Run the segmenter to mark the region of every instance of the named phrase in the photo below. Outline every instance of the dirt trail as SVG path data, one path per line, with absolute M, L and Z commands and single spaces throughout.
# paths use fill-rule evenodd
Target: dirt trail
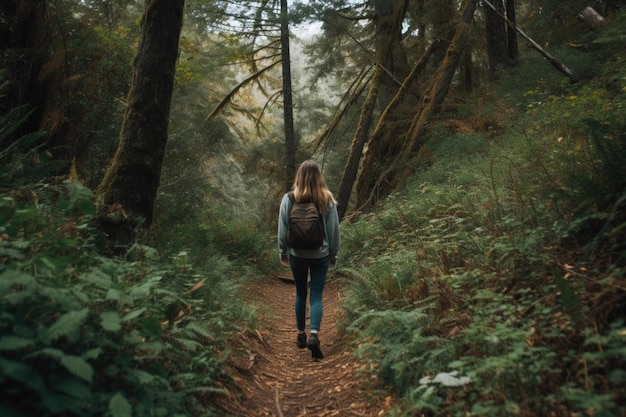
M 259 331 L 251 332 L 241 338 L 241 351 L 235 353 L 231 364 L 237 372 L 235 380 L 242 393 L 237 399 L 231 397 L 225 408 L 234 415 L 250 417 L 351 416 L 383 416 L 389 411 L 391 399 L 378 397 L 374 392 L 375 381 L 363 371 L 363 364 L 354 359 L 352 352 L 353 348 L 339 332 L 337 324 L 342 315 L 341 304 L 345 295 L 342 284 L 329 277 L 324 294 L 324 313 L 320 334 L 321 347 L 325 358 L 314 362 L 308 349 L 299 349 L 296 344 L 296 337 L 294 312 L 295 286 L 276 277 L 260 279 L 245 286 L 243 290 L 244 299 L 258 308 L 261 322 Z

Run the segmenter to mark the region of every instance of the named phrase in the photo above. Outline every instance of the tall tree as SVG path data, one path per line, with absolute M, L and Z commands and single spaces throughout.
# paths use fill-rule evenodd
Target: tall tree
M 381 175 L 389 166 L 403 148 L 402 140 L 410 126 L 410 121 L 419 108 L 421 97 L 428 93 L 428 74 L 432 74 L 446 55 L 454 22 L 457 0 L 411 0 L 404 2 L 395 30 L 389 32 L 392 36 L 385 40 L 385 31 L 390 29 L 380 17 L 380 12 L 395 2 L 371 1 L 352 4 L 342 3 L 344 7 L 339 10 L 323 9 L 324 33 L 338 40 L 333 44 L 321 43 L 314 51 L 326 62 L 319 66 L 325 70 L 337 71 L 339 77 L 356 73 L 359 77 L 351 82 L 350 92 L 342 100 L 335 115 L 315 143 L 318 148 L 338 130 L 340 120 L 351 120 L 350 106 L 360 104 L 360 118 L 354 136 L 338 194 L 341 214 L 345 214 L 352 203 L 353 187 L 356 181 L 356 201 L 368 201 L 369 190 L 377 189 L 385 196 L 384 184 L 377 183 Z M 368 68 L 374 62 L 372 77 L 363 77 L 363 68 Z M 338 65 L 343 56 L 348 64 Z M 362 90 L 367 92 L 364 98 L 358 97 Z M 369 21 L 363 24 L 363 17 L 369 17 Z M 342 25 L 339 18 L 349 22 Z M 381 48 L 387 40 L 389 46 Z M 367 89 L 360 88 L 367 82 Z M 358 23 L 350 27 L 350 21 Z M 353 70 L 345 71 L 346 66 Z M 380 53 L 387 55 L 382 59 Z
M 112 109 L 123 95 L 127 94 L 130 81 L 129 63 L 132 58 L 135 33 L 136 10 L 126 4 L 134 0 L 121 0 L 116 2 L 56 0 L 29 1 L 25 0 L 0 1 L 0 65 L 6 85 L 0 98 L 0 108 L 12 108 L 24 104 L 34 109 L 25 123 L 21 124 L 15 134 L 4 138 L 0 148 L 4 148 L 15 137 L 38 130 L 44 132 L 37 149 L 47 151 L 40 153 L 42 163 L 37 163 L 38 170 L 44 174 L 62 175 L 69 173 L 71 160 L 79 178 L 92 188 L 97 185 L 112 154 L 121 123 L 119 116 Z
M 412 167 L 408 162 L 413 158 L 424 143 L 423 133 L 430 118 L 443 102 L 447 94 L 455 72 L 468 44 L 470 25 L 476 6 L 477 0 L 463 0 L 460 13 L 453 30 L 447 41 L 447 50 L 426 88 L 424 89 L 411 117 L 398 131 L 397 135 L 387 136 L 385 141 L 376 142 L 374 146 L 368 148 L 368 154 L 364 161 L 362 170 L 358 182 L 356 209 L 372 207 L 381 198 L 386 196 L 402 184 L 406 177 L 412 173 Z
M 494 9 L 487 7 L 484 8 L 487 42 L 487 53 L 489 61 L 489 71 L 491 78 L 495 77 L 498 68 L 504 66 L 508 65 L 508 50 L 507 41 L 506 24 L 500 16 L 504 14 L 505 8 L 503 0 L 494 0 L 492 4 L 494 5 Z
M 122 244 L 131 242 L 138 226 L 148 227 L 152 223 L 154 206 L 168 134 L 169 115 L 183 14 L 184 0 L 146 0 L 141 26 L 141 36 L 125 113 L 117 151 L 97 191 L 99 206 L 98 220 L 100 228 L 108 234 L 111 241 Z
M 230 40 L 231 55 L 227 57 L 238 64 L 241 72 L 248 70 L 248 76 L 237 82 L 235 86 L 227 93 L 219 93 L 223 97 L 206 119 L 221 115 L 239 135 L 243 139 L 252 136 L 242 121 L 241 115 L 253 122 L 255 136 L 263 138 L 268 132 L 274 137 L 274 131 L 264 129 L 266 125 L 277 123 L 271 118 L 277 115 L 275 103 L 282 97 L 283 142 L 284 146 L 280 158 L 275 155 L 268 159 L 281 161 L 269 169 L 277 172 L 272 175 L 280 181 L 283 187 L 290 187 L 296 170 L 298 143 L 295 130 L 290 49 L 290 25 L 294 14 L 290 12 L 287 0 L 233 0 L 224 4 L 224 16 L 229 16 L 234 28 L 213 25 L 216 31 Z M 275 71 L 280 64 L 283 73 Z M 275 85 L 282 85 L 280 90 L 275 89 Z
M 376 31 L 375 38 L 375 63 L 374 74 L 370 82 L 368 91 L 361 109 L 359 120 L 337 195 L 339 217 L 343 218 L 347 209 L 354 183 L 357 177 L 363 150 L 368 140 L 372 123 L 374 118 L 374 110 L 378 98 L 380 86 L 386 74 L 386 67 L 389 56 L 393 50 L 394 44 L 400 41 L 400 33 L 402 22 L 406 8 L 407 0 L 393 0 L 389 1 L 375 1 L 374 6 Z
M 286 154 L 285 153 L 286 169 L 287 189 L 291 187 L 291 182 L 296 172 L 296 153 L 297 145 L 294 126 L 291 68 L 289 36 L 289 22 L 288 5 L 287 0 L 281 0 L 281 50 L 282 72 L 283 102 L 284 125 Z
M 516 16 L 514 0 L 493 0 L 491 3 L 493 7 L 488 6 L 484 8 L 486 26 L 487 46 L 487 52 L 489 60 L 489 70 L 491 78 L 495 77 L 498 67 L 506 67 L 514 65 L 518 59 L 519 51 L 518 53 L 517 34 L 515 27 Z
M 506 0 L 506 15 L 509 22 L 511 22 L 511 25 L 507 25 L 507 35 L 508 57 L 511 63 L 516 64 L 519 58 L 519 51 L 517 37 L 517 33 L 515 29 L 517 24 L 516 9 L 516 4 L 515 0 Z
M 42 80 L 41 73 L 43 67 L 49 59 L 51 40 L 49 26 L 47 4 L 38 4 L 34 2 L 2 1 L 0 5 L 0 68 L 2 68 L 2 82 L 7 82 L 0 97 L 0 109 L 4 114 L 13 108 L 26 104 L 35 108 L 35 112 L 27 123 L 23 124 L 15 135 L 10 135 L 4 138 L 5 142 L 0 144 L 0 149 L 5 148 L 15 138 L 39 129 L 41 122 L 44 118 L 43 109 L 48 88 Z
M 481 1 L 498 15 L 507 23 L 511 30 L 514 30 L 530 43 L 533 48 L 539 52 L 557 69 L 569 78 L 571 82 L 578 82 L 578 76 L 565 64 L 560 60 L 550 54 L 546 49 L 542 47 L 534 40 L 517 26 L 515 22 L 508 19 L 508 17 L 503 14 L 492 4 L 490 0 L 483 0 Z

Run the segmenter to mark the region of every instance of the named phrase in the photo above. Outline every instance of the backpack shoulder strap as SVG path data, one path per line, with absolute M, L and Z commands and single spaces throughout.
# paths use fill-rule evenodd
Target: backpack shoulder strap
M 288 196 L 292 204 L 295 203 L 295 196 L 293 192 L 291 191 L 287 193 Z

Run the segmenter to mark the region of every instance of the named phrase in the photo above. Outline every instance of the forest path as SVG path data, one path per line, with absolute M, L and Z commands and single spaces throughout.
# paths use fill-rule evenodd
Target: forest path
M 320 334 L 320 341 L 324 359 L 317 361 L 313 360 L 309 349 L 299 349 L 296 344 L 296 337 L 294 309 L 295 287 L 284 278 L 270 277 L 248 282 L 242 289 L 244 300 L 258 309 L 260 322 L 258 331 L 248 332 L 237 343 L 231 364 L 236 371 L 235 380 L 241 392 L 238 398 L 231 397 L 224 408 L 235 415 L 250 417 L 351 416 L 370 417 L 387 415 L 392 401 L 373 392 L 374 381 L 363 370 L 364 364 L 357 361 L 352 354 L 352 347 L 340 333 L 337 325 L 343 314 L 341 306 L 345 296 L 345 286 L 329 277 L 324 292 L 324 312 Z M 309 318 L 307 309 L 307 329 Z

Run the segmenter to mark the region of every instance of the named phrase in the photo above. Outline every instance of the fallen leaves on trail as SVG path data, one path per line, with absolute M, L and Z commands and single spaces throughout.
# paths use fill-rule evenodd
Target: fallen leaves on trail
M 296 336 L 294 310 L 295 289 L 293 285 L 278 278 L 267 278 L 249 284 L 244 289 L 244 298 L 258 309 L 261 329 L 240 333 L 231 359 L 232 377 L 237 386 L 238 392 L 233 392 L 222 406 L 228 412 L 236 416 L 257 417 L 295 417 L 306 416 L 329 417 L 338 416 L 377 417 L 386 415 L 394 403 L 391 397 L 381 397 L 373 392 L 375 379 L 363 373 L 364 366 L 353 357 L 351 348 L 337 328 L 337 323 L 342 314 L 343 286 L 338 282 L 329 279 L 324 294 L 324 313 L 320 335 L 321 348 L 325 356 L 321 361 L 312 360 L 309 349 L 299 349 L 296 344 Z

